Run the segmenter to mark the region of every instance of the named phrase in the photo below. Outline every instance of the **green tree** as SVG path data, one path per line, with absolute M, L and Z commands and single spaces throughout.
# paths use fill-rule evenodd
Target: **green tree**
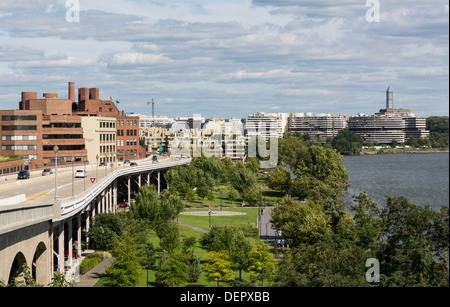
M 231 178 L 231 183 L 234 189 L 235 189 L 240 193 L 250 188 L 256 184 L 257 180 L 256 176 L 251 170 L 244 168 L 236 168 L 234 172 L 232 173 Z
M 427 118 L 426 123 L 426 129 L 430 131 L 431 134 L 436 133 L 440 133 L 442 134 L 449 133 L 449 117 L 447 116 L 432 116 Z
M 439 213 L 428 207 L 423 207 L 410 204 L 406 198 L 388 196 L 386 206 L 381 213 L 381 217 L 384 228 L 384 243 L 379 250 L 377 255 L 385 276 L 384 285 L 389 286 L 449 286 L 448 274 L 449 228 L 448 207 L 443 207 Z
M 269 178 L 267 182 L 268 186 L 273 189 L 282 192 L 286 192 L 289 190 L 290 184 L 290 172 L 280 165 L 278 165 L 273 172 L 270 173 Z
M 337 135 L 333 138 L 331 142 L 332 148 L 337 150 L 340 154 L 347 155 L 357 155 L 360 153 L 363 143 L 361 136 L 354 134 L 350 133 L 349 129 L 344 129 L 339 131 Z
M 259 162 L 258 158 L 254 157 L 250 157 L 245 165 L 245 168 L 249 169 L 254 173 L 256 174 L 259 170 Z
M 111 287 L 131 287 L 135 286 L 141 282 L 140 275 L 142 268 L 140 264 L 141 262 L 139 251 L 139 247 L 134 236 L 132 236 L 128 230 L 116 241 L 115 254 L 115 259 L 111 265 L 107 270 L 108 280 L 107 284 Z
M 369 256 L 365 253 L 363 249 L 356 247 L 348 242 L 334 239 L 324 240 L 311 245 L 302 245 L 296 249 L 292 249 L 285 253 L 283 259 L 279 262 L 278 269 L 275 276 L 275 286 L 282 287 L 353 287 L 370 286 L 365 279 L 366 270 L 365 263 Z
M 229 259 L 229 257 L 225 251 L 215 252 L 213 251 L 209 253 L 204 261 L 203 270 L 207 275 L 207 281 L 213 281 L 217 282 L 217 287 L 219 287 L 219 282 L 225 282 L 234 280 L 234 276 L 231 267 L 231 262 Z
M 256 203 L 258 203 L 257 202 L 259 198 L 259 193 L 257 189 L 254 186 L 247 189 L 242 192 L 242 199 L 247 202 L 248 202 L 250 206 Z
M 355 243 L 360 246 L 365 248 L 369 248 L 373 250 L 377 250 L 381 241 L 383 234 L 384 234 L 382 221 L 380 220 L 381 209 L 376 202 L 372 200 L 366 192 L 364 192 L 352 197 L 357 202 L 350 207 L 355 212 L 354 217 L 354 227 Z
M 175 222 L 171 221 L 167 223 L 166 222 L 164 233 L 160 240 L 160 247 L 164 250 L 168 252 L 169 254 L 174 252 L 181 245 L 178 225 Z
M 252 244 L 241 229 L 233 225 L 213 225 L 208 232 L 201 236 L 200 243 L 205 250 L 210 251 L 214 251 L 219 252 L 224 250 L 228 251 L 228 255 L 233 264 L 233 267 L 240 270 L 246 267 L 249 254 L 252 249 Z
M 322 183 L 322 182 L 310 176 L 306 175 L 300 175 L 292 181 L 291 186 L 292 192 L 302 200 L 306 199 L 313 190 Z
M 295 170 L 301 161 L 308 161 L 310 158 L 310 154 L 307 146 L 301 138 L 294 136 L 289 135 L 284 138 L 278 140 L 278 147 L 279 165 L 283 162 L 290 166 L 290 170 Z
M 250 274 L 255 277 L 257 281 L 259 281 L 261 286 L 265 285 L 264 284 L 264 280 L 268 280 L 272 279 L 275 272 L 275 267 L 276 261 L 272 257 L 268 247 L 264 244 L 257 244 L 254 248 L 250 254 L 249 265 L 247 269 Z
M 124 228 L 124 224 L 122 220 L 119 215 L 110 213 L 101 213 L 96 215 L 88 232 L 87 235 L 89 238 L 89 243 L 91 248 L 99 250 L 106 250 L 110 248 L 114 242 L 114 239 L 120 236 Z
M 188 283 L 189 275 L 189 268 L 183 260 L 185 255 L 179 254 L 171 254 L 168 258 L 162 259 L 158 270 L 155 276 L 155 281 L 158 285 L 166 287 L 177 287 L 186 285 Z
M 150 228 L 154 230 L 160 239 L 164 236 L 165 232 L 169 229 L 169 225 L 183 209 L 183 205 L 179 196 L 173 194 L 169 194 L 161 199 L 158 195 L 155 189 L 144 185 L 140 189 L 138 194 L 135 194 L 135 202 L 130 208 L 134 217 L 139 219 L 148 224 Z
M 223 164 L 222 171 L 222 182 L 230 182 L 230 177 L 231 175 L 234 171 L 235 166 L 231 158 L 230 157 L 226 157 L 226 158 L 222 160 L 222 166 Z
M 276 229 L 280 230 L 285 238 L 291 241 L 294 246 L 297 246 L 301 244 L 313 244 L 321 240 L 331 233 L 331 219 L 324 211 L 321 205 L 312 201 L 308 200 L 304 203 L 295 201 L 288 195 L 278 202 L 276 208 L 272 210 L 271 217 L 271 222 L 275 227 Z
M 230 201 L 232 201 L 232 203 L 237 199 L 239 195 L 238 194 L 237 190 L 233 188 L 231 188 L 227 196 Z

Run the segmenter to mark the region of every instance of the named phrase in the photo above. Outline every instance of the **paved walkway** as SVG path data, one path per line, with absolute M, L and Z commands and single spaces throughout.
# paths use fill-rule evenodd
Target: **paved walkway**
M 80 277 L 80 282 L 76 283 L 75 287 L 94 287 L 94 286 L 99 280 L 101 278 L 105 276 L 107 267 L 109 267 L 114 259 L 115 258 L 107 258 L 94 268 L 92 269 L 88 272 Z
M 195 230 L 203 233 L 207 233 L 208 231 L 202 228 L 189 224 L 186 223 L 182 221 L 178 220 L 178 224 L 183 226 L 188 227 Z
M 258 226 L 260 237 L 262 241 L 268 240 L 272 241 L 277 239 L 281 236 L 277 236 L 277 232 L 276 231 L 273 227 L 272 223 L 270 223 L 271 216 L 270 215 L 272 209 L 271 207 L 267 207 L 265 208 L 264 208 L 263 212 L 258 219 Z
M 268 239 L 268 245 L 270 250 L 273 254 L 277 239 L 283 239 L 279 231 L 273 228 L 273 226 L 270 222 L 271 217 L 270 214 L 272 210 L 272 207 L 266 207 L 261 215 L 258 219 L 258 227 L 261 241 L 266 242 Z M 284 251 L 282 248 L 278 248 L 279 257 L 282 258 Z

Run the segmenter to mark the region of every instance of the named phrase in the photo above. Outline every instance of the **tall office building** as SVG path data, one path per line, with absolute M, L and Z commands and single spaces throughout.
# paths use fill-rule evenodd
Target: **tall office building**
M 393 107 L 393 92 L 391 88 L 389 87 L 391 86 L 389 86 L 386 92 L 386 109 L 392 109 Z

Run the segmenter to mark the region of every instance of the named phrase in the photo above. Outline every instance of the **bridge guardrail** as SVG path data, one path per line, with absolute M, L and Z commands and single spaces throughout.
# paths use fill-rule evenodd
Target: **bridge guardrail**
M 90 188 L 84 192 L 74 197 L 59 199 L 54 202 L 61 207 L 61 216 L 52 220 L 55 222 L 65 219 L 76 214 L 95 199 L 100 193 L 116 179 L 122 176 L 146 172 L 154 170 L 161 170 L 177 166 L 188 165 L 192 159 L 183 160 L 168 162 L 162 162 L 155 164 L 140 166 L 135 166 L 116 170 L 96 185 Z

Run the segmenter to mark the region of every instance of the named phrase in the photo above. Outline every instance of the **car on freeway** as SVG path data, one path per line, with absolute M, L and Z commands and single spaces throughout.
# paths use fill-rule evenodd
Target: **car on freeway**
M 45 169 L 44 169 L 42 173 L 42 176 L 47 176 L 53 174 L 53 173 L 52 169 L 47 169 L 49 168 Z
M 131 162 L 130 165 L 130 167 L 137 166 L 139 165 L 135 162 Z
M 75 178 L 83 178 L 87 177 L 87 173 L 83 170 L 77 170 L 75 173 Z
M 108 165 L 104 162 L 103 162 L 99 164 L 100 167 L 105 166 L 106 166 Z
M 23 170 L 19 172 L 18 175 L 17 179 L 19 180 L 24 179 L 30 179 L 30 172 L 27 170 Z
M 127 164 L 131 163 L 130 160 L 126 160 L 122 163 Z
M 157 156 L 153 156 L 152 161 L 152 163 L 158 163 L 158 157 Z

